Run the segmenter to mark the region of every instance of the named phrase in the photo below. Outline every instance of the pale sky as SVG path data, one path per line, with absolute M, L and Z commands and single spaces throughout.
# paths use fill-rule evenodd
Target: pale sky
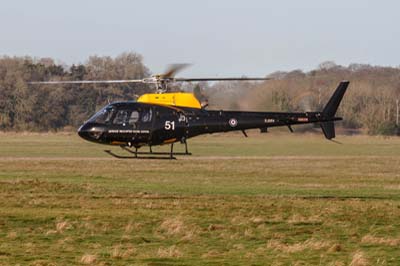
M 312 0 L 292 1 L 286 0 L 273 1 L 267 0 L 200 0 L 196 1 L 188 0 L 70 0 L 66 1 L 48 0 L 0 0 L 0 55 L 17 56 L 51 57 L 68 64 L 84 62 L 91 54 L 115 56 L 125 51 L 137 52 L 143 55 L 145 63 L 153 73 L 163 71 L 166 65 L 173 63 L 193 63 L 192 67 L 178 76 L 220 77 L 225 76 L 263 76 L 277 70 L 302 69 L 306 71 L 314 68 L 323 61 L 332 60 L 339 64 L 346 65 L 353 62 L 377 65 L 400 66 L 400 0 L 338 0 L 332 1 Z

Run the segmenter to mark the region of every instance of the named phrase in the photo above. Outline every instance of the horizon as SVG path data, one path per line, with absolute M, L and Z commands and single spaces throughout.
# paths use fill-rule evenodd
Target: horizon
M 306 70 L 304 69 L 297 68 L 285 70 L 276 70 L 269 73 L 265 73 L 264 77 L 270 75 L 277 73 L 290 73 L 296 71 L 300 71 L 304 73 L 309 73 L 309 72 L 325 68 L 328 69 L 335 67 L 350 68 L 351 65 L 357 65 L 369 67 L 387 68 L 400 69 L 400 64 L 396 66 L 384 65 L 374 65 L 366 63 L 352 62 L 346 65 L 336 63 L 335 61 L 329 60 L 325 61 L 321 62 L 314 67 Z M 86 64 L 90 57 L 94 56 L 105 57 L 110 57 L 113 59 L 122 54 L 128 52 L 122 52 L 114 56 L 104 55 L 89 55 L 87 59 L 83 60 L 83 62 L 69 64 L 61 60 L 49 57 L 33 57 L 29 55 L 20 55 L 22 56 L 14 55 L 0 55 L 0 59 L 5 58 L 22 58 L 27 57 L 33 60 L 34 63 L 40 63 L 41 60 L 49 59 L 53 61 L 55 65 L 58 65 L 63 67 L 65 71 L 68 71 L 73 65 L 77 66 Z M 161 72 L 153 72 L 145 63 L 145 56 L 141 55 L 143 58 L 144 66 L 148 67 L 151 75 L 163 73 Z M 188 67 L 179 72 L 179 73 L 184 72 L 188 69 L 195 68 L 195 65 L 189 65 Z M 320 66 L 325 63 L 332 64 L 332 66 L 322 67 Z M 178 73 L 177 78 L 180 75 Z M 245 74 L 240 76 L 246 76 Z M 168 66 L 166 64 L 166 69 Z
M 397 12 L 400 8 L 400 2 L 392 0 L 384 2 L 355 0 L 350 2 L 339 0 L 334 3 L 322 3 L 316 0 L 307 0 L 300 3 L 294 3 L 288 0 L 277 3 L 270 1 L 255 0 L 245 3 L 227 0 L 195 2 L 176 0 L 166 2 L 153 0 L 145 2 L 121 0 L 111 3 L 104 0 L 97 1 L 91 0 L 83 2 L 75 0 L 59 3 L 48 0 L 34 2 L 16 1 L 4 3 L 0 12 L 0 23 L 7 26 L 0 29 L 0 55 L 16 56 L 49 57 L 69 65 L 83 63 L 90 55 L 107 56 L 113 57 L 125 51 L 138 53 L 143 56 L 145 64 L 152 73 L 161 73 L 169 63 L 190 63 L 194 65 L 185 71 L 186 76 L 260 76 L 279 71 L 290 71 L 300 69 L 305 72 L 315 69 L 322 62 L 331 61 L 344 66 L 353 63 L 395 67 L 400 66 L 400 56 L 397 51 L 400 44 L 400 30 L 397 26 L 400 22 Z

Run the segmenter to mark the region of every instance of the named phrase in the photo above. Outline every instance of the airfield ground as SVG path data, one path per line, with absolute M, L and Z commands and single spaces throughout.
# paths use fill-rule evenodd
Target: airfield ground
M 74 134 L 8 134 L 0 134 L 0 265 L 248 265 L 400 265 L 400 138 L 366 137 L 337 137 L 341 144 L 327 141 L 320 135 L 252 134 L 246 139 L 241 134 L 211 135 L 191 140 L 189 144 L 194 157 L 180 157 L 177 161 L 159 160 L 117 160 L 101 152 L 108 147 L 84 142 Z

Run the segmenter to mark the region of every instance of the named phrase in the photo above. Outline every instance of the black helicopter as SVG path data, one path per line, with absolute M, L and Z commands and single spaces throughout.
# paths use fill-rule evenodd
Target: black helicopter
M 139 80 L 69 81 L 59 81 L 31 82 L 31 84 L 84 84 L 125 83 L 149 83 L 157 85 L 157 93 L 151 94 L 145 94 L 139 97 L 137 101 L 111 103 L 104 107 L 83 124 L 78 130 L 79 136 L 89 141 L 102 144 L 118 145 L 125 150 L 135 155 L 131 156 L 120 156 L 108 150 L 105 151 L 116 158 L 163 158 L 161 157 L 141 157 L 137 155 L 170 155 L 166 158 L 174 158 L 174 155 L 190 155 L 187 146 L 187 139 L 203 134 L 233 131 L 242 131 L 247 138 L 246 129 L 259 129 L 266 132 L 269 127 L 286 126 L 292 131 L 292 125 L 315 123 L 319 123 L 325 136 L 329 140 L 335 137 L 334 121 L 342 120 L 342 117 L 335 117 L 336 112 L 349 84 L 349 81 L 342 81 L 337 88 L 323 110 L 319 112 L 256 112 L 208 110 L 202 106 L 192 93 L 176 92 L 168 92 L 168 83 L 179 82 L 252 80 L 269 80 L 265 78 L 174 78 L 175 73 L 186 65 L 174 65 L 167 73 Z M 170 144 L 170 152 L 152 152 L 152 146 Z M 174 153 L 173 146 L 177 142 L 185 143 L 185 153 Z M 139 152 L 138 149 L 144 146 L 150 146 L 150 152 Z

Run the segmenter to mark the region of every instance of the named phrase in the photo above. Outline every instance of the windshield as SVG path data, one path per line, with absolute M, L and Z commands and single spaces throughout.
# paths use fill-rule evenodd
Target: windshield
M 115 111 L 115 109 L 111 106 L 106 106 L 89 119 L 89 121 L 94 123 L 105 124 L 109 123 Z

